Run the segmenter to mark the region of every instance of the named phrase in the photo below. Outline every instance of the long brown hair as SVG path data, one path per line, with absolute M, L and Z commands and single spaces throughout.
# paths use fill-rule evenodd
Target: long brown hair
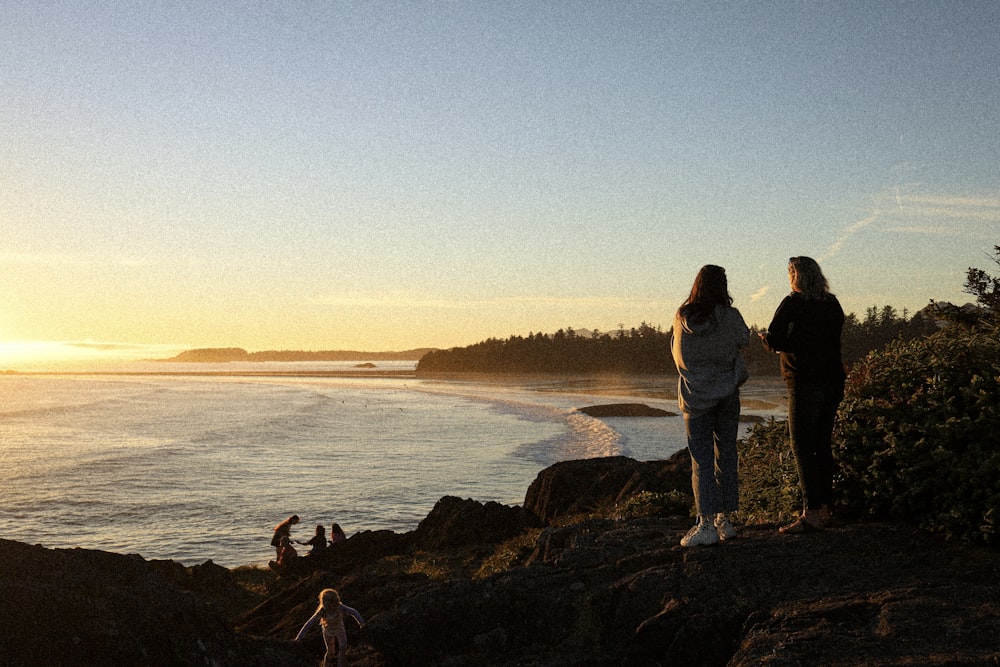
M 687 299 L 679 310 L 679 314 L 696 323 L 704 322 L 710 317 L 718 305 L 732 306 L 733 300 L 728 291 L 728 281 L 724 268 L 716 265 L 705 265 L 699 270 Z

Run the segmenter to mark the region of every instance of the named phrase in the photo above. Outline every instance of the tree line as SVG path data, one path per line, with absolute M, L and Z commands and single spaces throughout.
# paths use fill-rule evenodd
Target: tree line
M 491 338 L 469 346 L 428 352 L 419 360 L 417 373 L 488 373 L 511 374 L 543 373 L 560 374 L 660 374 L 677 372 L 670 351 L 671 331 L 642 322 L 639 326 L 614 332 L 581 335 L 571 328 L 559 330 L 553 334 L 531 333 L 527 336 L 512 336 L 506 339 Z M 873 307 L 866 310 L 863 320 L 852 313 L 846 317 L 842 341 L 844 362 L 849 366 L 893 340 L 915 338 L 935 332 L 939 326 L 929 307 L 910 317 L 906 309 L 901 313 L 891 306 Z M 743 352 L 751 375 L 777 375 L 780 369 L 777 355 L 766 350 L 757 339 L 758 327 L 751 328 L 751 343 Z

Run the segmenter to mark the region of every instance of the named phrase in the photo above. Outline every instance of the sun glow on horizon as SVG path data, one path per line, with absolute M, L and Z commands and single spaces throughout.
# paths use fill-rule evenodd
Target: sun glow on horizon
M 0 341 L 0 371 L 29 372 L 53 372 L 63 370 L 72 371 L 90 369 L 101 365 L 158 358 L 175 354 L 181 349 L 176 346 L 141 345 L 84 341 Z

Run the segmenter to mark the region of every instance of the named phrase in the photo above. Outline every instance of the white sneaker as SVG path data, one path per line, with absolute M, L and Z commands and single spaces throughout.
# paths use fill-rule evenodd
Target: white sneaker
M 720 541 L 724 541 L 736 537 L 737 533 L 725 513 L 718 513 L 714 520 L 714 526 Z
M 702 517 L 695 526 L 691 528 L 685 536 L 680 540 L 680 545 L 684 547 L 705 546 L 717 544 L 720 540 L 719 534 L 713 525 Z

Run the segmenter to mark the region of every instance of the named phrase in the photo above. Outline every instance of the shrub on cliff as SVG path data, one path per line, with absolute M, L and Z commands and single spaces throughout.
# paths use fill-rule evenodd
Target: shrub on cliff
M 794 457 L 790 448 L 787 421 L 772 418 L 767 421 L 754 424 L 746 437 L 738 441 L 740 485 L 740 520 L 748 524 L 783 522 L 791 519 L 801 512 L 802 503 Z
M 1000 341 L 995 330 L 986 332 L 954 327 L 924 339 L 896 342 L 869 356 L 853 368 L 840 414 L 835 454 L 840 470 L 836 485 L 846 508 L 870 516 L 905 520 L 951 537 L 1000 545 L 1000 410 Z
M 643 517 L 656 517 L 685 516 L 693 514 L 693 499 L 691 494 L 676 489 L 665 492 L 642 491 L 616 504 L 611 513 L 614 518 L 621 519 L 631 519 Z

